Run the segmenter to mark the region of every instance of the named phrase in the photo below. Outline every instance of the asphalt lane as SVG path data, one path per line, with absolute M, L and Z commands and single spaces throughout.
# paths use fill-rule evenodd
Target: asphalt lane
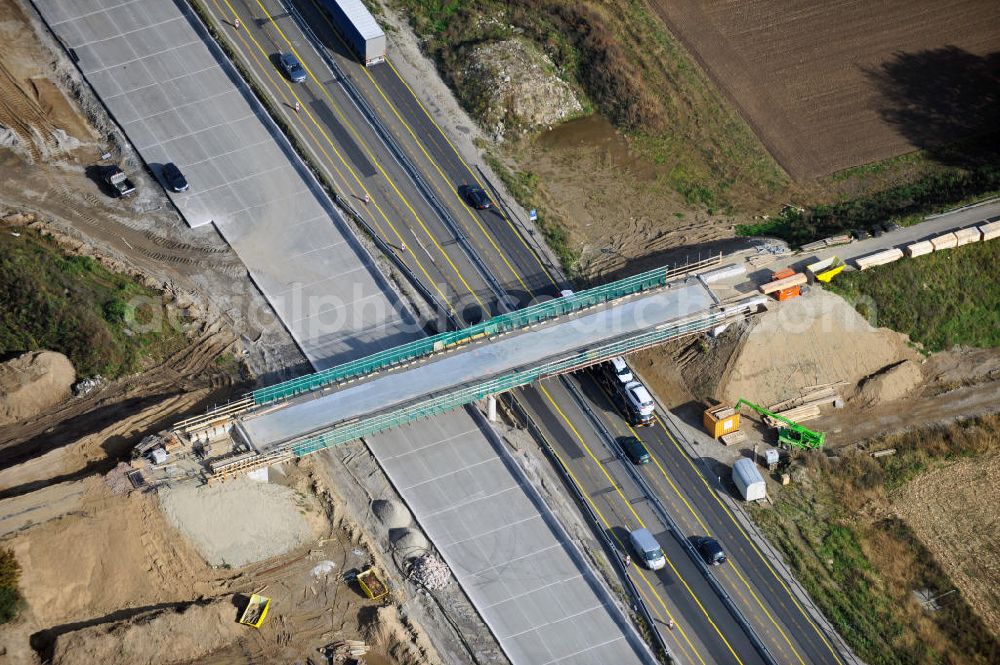
M 477 185 L 490 192 L 489 186 L 465 161 L 389 61 L 381 65 L 365 68 L 353 56 L 316 0 L 294 0 L 293 5 L 346 74 L 356 85 L 379 115 L 383 123 L 431 183 L 438 195 L 509 293 L 523 306 L 533 297 L 558 295 L 559 287 L 540 257 L 532 248 L 514 222 L 497 206 L 485 211 L 473 211 L 462 198 L 462 187 Z
M 764 662 L 739 625 L 709 585 L 701 570 L 657 513 L 625 467 L 628 463 L 606 446 L 559 379 L 544 381 L 538 388 L 522 389 L 519 394 L 534 419 L 563 450 L 560 456 L 580 487 L 585 488 L 585 495 L 623 554 L 628 553 L 634 558 L 630 573 L 642 593 L 669 647 L 684 663 L 760 663 Z M 640 567 L 628 545 L 628 532 L 641 527 L 649 528 L 661 546 L 668 562 L 666 567 L 657 572 Z M 674 628 L 667 627 L 670 621 L 674 621 Z
M 277 102 L 278 111 L 351 204 L 397 250 L 397 254 L 436 291 L 441 300 L 462 316 L 474 320 L 483 316 L 483 311 L 496 312 L 495 297 L 485 284 L 480 284 L 469 257 L 456 249 L 454 237 L 376 135 L 289 14 L 276 1 L 258 3 L 253 0 L 206 0 L 205 5 L 226 27 L 227 42 L 237 49 L 259 86 Z M 294 52 L 308 72 L 307 81 L 297 84 L 290 82 L 275 64 L 278 53 Z M 240 29 L 234 28 L 234 17 L 240 17 Z

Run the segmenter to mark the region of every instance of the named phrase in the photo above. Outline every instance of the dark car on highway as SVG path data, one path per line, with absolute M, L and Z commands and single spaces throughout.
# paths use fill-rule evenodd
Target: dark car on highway
M 637 437 L 631 436 L 620 437 L 618 442 L 623 452 L 633 464 L 642 465 L 650 463 L 650 456 L 645 446 Z
M 284 53 L 279 55 L 278 59 L 281 67 L 285 74 L 292 82 L 299 83 L 306 80 L 307 75 L 304 69 L 298 60 L 293 54 L 288 53 Z
M 471 186 L 465 189 L 465 197 L 469 205 L 478 210 L 485 210 L 490 208 L 492 204 L 486 192 L 480 187 Z
M 163 178 L 168 188 L 175 192 L 183 192 L 189 190 L 189 184 L 186 179 L 177 166 L 173 163 L 168 163 L 163 166 L 162 172 Z
M 698 542 L 697 546 L 698 550 L 701 555 L 709 565 L 716 566 L 726 562 L 727 558 L 720 544 L 714 538 L 708 537 L 703 537 Z

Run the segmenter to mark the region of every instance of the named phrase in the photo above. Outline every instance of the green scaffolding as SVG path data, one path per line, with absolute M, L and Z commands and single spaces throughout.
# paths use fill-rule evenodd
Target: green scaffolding
M 307 392 L 369 374 L 432 354 L 483 337 L 489 337 L 525 328 L 557 317 L 655 288 L 665 286 L 672 272 L 663 267 L 567 296 L 557 298 L 496 317 L 460 330 L 446 332 L 420 339 L 331 368 L 256 390 L 251 393 L 254 404 L 258 406 L 286 399 Z
M 710 329 L 734 317 L 733 313 L 719 312 L 695 319 L 676 323 L 572 354 L 562 359 L 488 379 L 480 383 L 455 389 L 446 393 L 429 397 L 417 403 L 341 425 L 326 432 L 284 445 L 285 450 L 290 448 L 293 454 L 299 457 L 362 437 L 391 429 L 407 423 L 449 411 L 472 403 L 478 400 L 529 384 L 539 379 L 592 365 L 612 357 L 654 345 L 673 338 Z

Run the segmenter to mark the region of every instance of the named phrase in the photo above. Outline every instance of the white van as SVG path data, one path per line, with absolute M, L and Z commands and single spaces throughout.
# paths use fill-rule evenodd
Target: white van
M 631 545 L 642 565 L 651 570 L 658 570 L 663 568 L 666 564 L 666 560 L 662 550 L 658 543 L 650 531 L 644 527 L 631 532 L 629 537 Z

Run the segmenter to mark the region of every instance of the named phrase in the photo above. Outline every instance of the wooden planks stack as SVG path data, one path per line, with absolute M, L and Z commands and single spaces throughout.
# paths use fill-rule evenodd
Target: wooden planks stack
M 760 292 L 766 295 L 796 286 L 802 285 L 807 283 L 808 279 L 805 274 L 797 273 L 791 276 L 764 284 L 759 287 Z
M 845 380 L 805 387 L 806 392 L 797 397 L 782 401 L 769 406 L 767 410 L 778 414 L 795 422 L 800 422 L 814 419 L 820 416 L 820 406 L 837 402 L 841 397 L 838 388 L 846 384 Z M 767 416 L 763 420 L 771 427 L 776 428 L 786 425 L 782 421 Z

